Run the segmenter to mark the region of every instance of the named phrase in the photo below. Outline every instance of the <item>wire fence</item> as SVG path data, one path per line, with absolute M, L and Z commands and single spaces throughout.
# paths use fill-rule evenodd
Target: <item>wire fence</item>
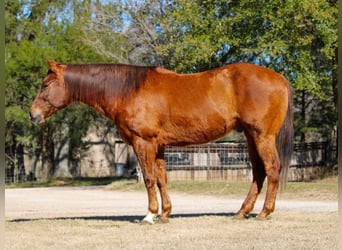
M 167 171 L 169 180 L 225 180 L 250 181 L 252 178 L 252 168 L 249 157 L 246 143 L 211 143 L 208 144 L 184 147 L 166 147 L 165 156 Z M 336 163 L 337 155 L 337 151 L 336 146 L 332 146 L 325 142 L 316 142 L 312 143 L 303 143 L 294 145 L 294 151 L 290 163 L 290 170 L 288 176 L 289 181 L 299 181 L 315 179 L 328 171 L 331 166 Z M 127 158 L 127 163 L 114 164 L 108 164 L 107 168 L 111 169 L 107 177 L 120 175 L 125 172 L 130 174 L 135 173 L 141 180 L 141 175 L 136 159 L 132 159 L 132 153 L 126 153 L 131 156 Z M 5 167 L 5 182 L 6 184 L 36 180 L 36 174 L 21 168 L 20 170 L 12 166 Z M 123 149 L 132 152 L 131 148 L 124 146 Z M 86 177 L 84 176 L 72 176 L 75 177 Z M 121 141 L 119 145 L 124 145 Z
M 249 157 L 246 143 L 213 143 L 204 145 L 185 147 L 168 147 L 165 153 L 165 157 L 169 179 L 186 180 L 190 179 L 195 180 L 241 180 L 250 181 L 252 178 L 252 168 Z M 328 167 L 329 163 L 337 159 L 337 154 L 336 147 L 329 147 L 329 144 L 324 142 L 309 143 L 295 144 L 293 154 L 290 163 L 290 170 L 287 177 L 291 181 L 300 181 L 314 179 L 326 172 Z
M 250 179 L 251 175 L 251 168 L 246 144 L 242 143 L 234 143 L 224 144 L 212 143 L 203 145 L 184 147 L 167 147 L 165 154 L 166 165 L 168 172 L 168 178 L 174 180 L 201 180 L 240 179 Z
M 247 150 L 246 144 L 238 143 L 227 144 L 223 144 L 211 143 L 213 144 L 208 144 L 196 146 L 182 147 L 167 147 L 165 154 L 165 158 L 168 170 L 175 170 L 183 168 L 187 168 L 190 166 L 196 168 L 208 168 L 223 167 L 236 168 L 249 167 L 249 156 Z

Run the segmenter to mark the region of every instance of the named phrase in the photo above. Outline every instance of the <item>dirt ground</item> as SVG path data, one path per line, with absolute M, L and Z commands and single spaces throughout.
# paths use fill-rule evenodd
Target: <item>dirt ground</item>
M 239 209 L 244 197 L 240 199 L 219 196 L 186 194 L 177 192 L 170 193 L 173 204 L 173 211 L 169 224 L 141 225 L 133 222 L 138 219 L 142 219 L 147 210 L 147 194 L 143 191 L 108 191 L 103 187 L 54 187 L 50 188 L 5 189 L 5 249 L 160 249 L 310 249 L 337 249 L 337 231 L 338 227 L 337 218 L 337 200 L 289 200 L 278 198 L 276 206 L 276 210 L 268 221 L 259 221 L 252 217 L 242 221 L 234 219 L 232 215 Z M 263 199 L 259 199 L 254 210 L 257 214 L 262 207 Z

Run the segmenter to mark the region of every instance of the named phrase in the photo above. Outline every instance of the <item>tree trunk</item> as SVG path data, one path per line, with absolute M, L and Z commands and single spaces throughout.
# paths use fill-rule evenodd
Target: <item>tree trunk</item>
M 338 110 L 338 48 L 335 48 L 335 55 L 333 59 L 333 66 L 332 81 L 332 85 L 334 100 L 335 113 L 336 121 L 336 148 L 337 146 L 338 147 L 338 135 L 339 131 Z M 338 152 L 338 148 L 337 149 L 337 153 Z
M 54 143 L 52 137 L 52 132 L 49 124 L 48 123 L 43 126 L 41 133 L 42 156 L 42 167 L 41 176 L 42 180 L 47 180 L 54 176 L 55 171 L 54 156 Z
M 305 101 L 306 95 L 305 90 L 302 90 L 301 95 L 301 119 L 302 129 L 306 126 L 306 99 Z M 304 143 L 306 138 L 305 137 L 305 132 L 302 130 L 301 130 L 300 133 L 300 142 L 303 143 Z
M 24 146 L 20 143 L 19 143 L 16 149 L 17 166 L 18 168 L 18 181 L 21 182 L 26 181 L 26 174 L 24 160 Z

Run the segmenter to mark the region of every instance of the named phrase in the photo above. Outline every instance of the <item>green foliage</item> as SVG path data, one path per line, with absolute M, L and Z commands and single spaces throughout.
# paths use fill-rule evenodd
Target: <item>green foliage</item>
M 61 62 L 79 63 L 99 61 L 103 61 L 107 59 L 100 56 L 90 47 L 82 42 L 80 38 L 81 34 L 79 23 L 69 21 L 73 13 L 67 13 L 65 8 L 71 7 L 68 1 L 56 1 L 52 4 L 47 1 L 32 1 L 27 5 L 19 1 L 7 2 L 6 7 L 6 29 L 6 80 L 5 84 L 6 102 L 5 116 L 6 120 L 6 154 L 12 159 L 16 154 L 16 146 L 25 145 L 30 155 L 42 150 L 42 127 L 32 125 L 28 114 L 30 106 L 48 69 L 46 60 L 51 59 Z M 85 136 L 89 125 L 97 116 L 82 105 L 57 114 L 53 121 L 57 120 L 61 122 L 48 122 L 53 132 L 53 138 L 55 146 L 69 139 L 69 150 L 71 160 L 83 146 L 81 138 Z
M 296 0 L 292 1 L 207 1 L 192 1 L 180 0 L 174 2 L 174 6 L 166 8 L 160 21 L 160 27 L 163 32 L 161 42 L 158 46 L 160 52 L 168 62 L 169 67 L 181 72 L 196 71 L 218 66 L 229 62 L 248 61 L 265 65 L 283 73 L 291 80 L 295 89 L 304 89 L 319 96 L 323 94 L 320 87 L 322 76 L 331 73 L 331 62 L 336 46 L 337 37 L 336 20 L 337 10 L 336 6 L 331 6 L 325 1 Z

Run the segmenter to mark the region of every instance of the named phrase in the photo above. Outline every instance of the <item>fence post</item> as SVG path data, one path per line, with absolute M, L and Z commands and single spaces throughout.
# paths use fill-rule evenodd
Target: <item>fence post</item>
M 326 162 L 328 161 L 328 155 L 327 157 L 328 148 L 328 144 L 327 142 L 323 142 L 323 161 Z M 329 163 L 331 159 L 330 158 L 329 156 Z
M 210 172 L 210 144 L 208 144 L 207 147 L 207 164 L 206 162 L 207 166 L 207 180 L 210 180 L 211 179 Z

